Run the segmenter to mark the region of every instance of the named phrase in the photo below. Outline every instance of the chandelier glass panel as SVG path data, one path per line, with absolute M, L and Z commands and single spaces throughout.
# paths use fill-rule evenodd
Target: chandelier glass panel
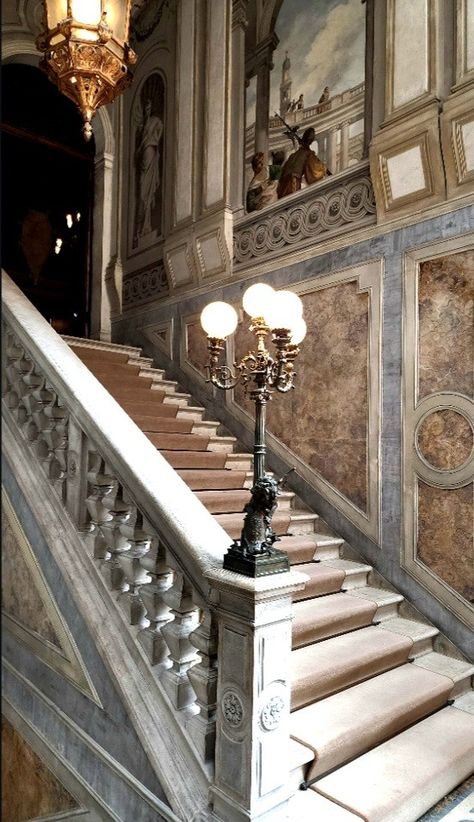
M 91 121 L 97 109 L 102 105 L 111 103 L 131 82 L 130 66 L 136 62 L 136 56 L 128 43 L 131 0 L 44 0 L 44 30 L 38 37 L 36 43 L 43 56 L 40 66 L 44 69 L 53 83 L 78 106 L 84 121 L 84 136 L 88 140 L 92 133 Z

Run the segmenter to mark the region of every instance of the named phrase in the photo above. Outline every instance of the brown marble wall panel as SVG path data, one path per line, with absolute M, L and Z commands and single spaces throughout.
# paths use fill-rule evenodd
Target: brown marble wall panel
M 432 413 L 424 419 L 418 429 L 418 447 L 422 455 L 429 464 L 436 468 L 443 470 L 450 470 L 458 468 L 464 464 L 471 455 L 473 444 L 473 432 L 469 421 L 462 415 L 457 412 L 447 409 L 443 409 Z
M 39 592 L 33 575 L 22 553 L 19 542 L 19 538 L 5 508 L 2 505 L 2 607 L 5 612 L 10 615 L 27 628 L 33 630 L 41 636 L 60 648 L 60 642 L 49 618 L 44 604 Z
M 418 480 L 418 522 L 417 557 L 432 571 L 469 602 L 474 602 L 474 550 L 472 524 L 474 511 L 473 500 L 474 485 L 472 483 L 460 488 L 441 489 L 430 486 Z
M 296 389 L 285 395 L 274 394 L 268 410 L 268 430 L 308 465 L 365 513 L 367 509 L 368 395 L 368 342 L 369 298 L 367 293 L 358 293 L 358 285 L 355 281 L 330 286 L 302 296 L 308 331 L 295 364 L 296 376 Z M 236 355 L 241 357 L 254 338 L 242 323 L 236 333 Z M 244 399 L 240 387 L 235 394 L 236 401 L 244 407 L 252 410 L 248 400 Z
M 74 810 L 79 807 L 77 802 L 42 762 L 33 750 L 22 738 L 8 721 L 2 717 L 2 822 L 24 822 L 36 817 Z
M 199 321 L 197 320 L 186 324 L 186 357 L 188 362 L 197 370 L 206 377 L 206 367 L 208 360 L 207 337 Z
M 423 262 L 420 266 L 419 279 L 419 380 L 418 389 L 420 398 L 437 391 L 457 391 L 472 397 L 474 390 L 473 348 L 474 344 L 474 251 L 466 251 Z

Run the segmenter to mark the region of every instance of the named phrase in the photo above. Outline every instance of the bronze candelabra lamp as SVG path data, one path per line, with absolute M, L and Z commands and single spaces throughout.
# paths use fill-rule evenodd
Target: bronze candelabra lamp
M 224 558 L 224 568 L 254 577 L 289 571 L 288 554 L 274 547 L 277 538 L 271 524 L 281 482 L 265 472 L 265 437 L 266 407 L 274 391 L 285 393 L 294 388 L 294 361 L 299 352 L 299 346 L 306 333 L 306 325 L 302 316 L 303 306 L 299 297 L 291 291 L 274 291 L 268 284 L 258 283 L 249 287 L 243 295 L 243 308 L 250 318 L 250 329 L 256 336 L 256 346 L 231 367 L 221 361 L 226 339 L 237 327 L 238 317 L 234 308 L 225 302 L 213 302 L 206 306 L 201 315 L 201 323 L 208 336 L 209 362 L 207 366 L 209 382 L 221 389 L 228 390 L 241 383 L 249 397 L 255 402 L 254 473 L 250 502 L 244 507 L 245 519 L 240 539 L 234 541 Z M 273 356 L 267 348 L 269 335 L 275 347 Z

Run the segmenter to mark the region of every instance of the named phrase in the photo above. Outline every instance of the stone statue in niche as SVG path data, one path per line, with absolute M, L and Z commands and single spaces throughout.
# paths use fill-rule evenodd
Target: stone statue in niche
M 276 202 L 277 198 L 277 189 L 279 168 L 273 165 L 269 167 L 265 164 L 265 157 L 263 152 L 257 152 L 252 158 L 251 163 L 254 174 L 248 186 L 246 202 L 247 212 L 251 212 L 256 210 L 260 210 L 270 203 Z
M 163 137 L 164 107 L 164 83 L 160 74 L 154 73 L 146 80 L 142 88 L 137 109 L 134 156 L 135 178 L 135 210 L 133 240 L 133 247 L 137 247 L 146 237 L 157 237 L 161 234 L 162 202 Z
M 325 165 L 310 147 L 315 138 L 315 129 L 311 127 L 306 129 L 301 138 L 297 138 L 300 144 L 298 149 L 288 157 L 282 168 L 277 190 L 278 199 L 300 190 L 301 188 L 303 177 L 308 185 L 323 179 L 326 175 L 330 173 Z

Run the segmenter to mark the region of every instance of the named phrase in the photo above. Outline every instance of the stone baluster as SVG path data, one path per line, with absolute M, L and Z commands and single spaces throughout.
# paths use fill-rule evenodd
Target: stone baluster
M 105 505 L 109 509 L 110 519 L 99 526 L 107 548 L 107 552 L 111 555 L 103 561 L 102 569 L 109 587 L 113 590 L 126 591 L 128 586 L 124 579 L 124 573 L 120 563 L 120 556 L 131 548 L 128 538 L 123 534 L 121 527 L 127 524 L 132 512 L 132 506 L 123 499 L 123 487 L 119 485 L 115 499 L 106 498 Z
M 169 655 L 172 665 L 164 674 L 161 681 L 164 688 L 176 709 L 184 709 L 195 701 L 195 694 L 188 677 L 188 671 L 197 659 L 196 651 L 190 639 L 190 635 L 197 627 L 199 623 L 199 612 L 193 602 L 193 593 L 191 587 L 180 570 L 175 570 L 173 585 L 163 595 L 164 602 L 169 605 L 174 619 L 162 627 L 162 634 L 169 649 Z
M 140 559 L 140 563 L 151 578 L 151 582 L 141 589 L 141 597 L 146 610 L 146 616 L 150 624 L 138 634 L 138 639 L 144 648 L 152 665 L 162 664 L 168 660 L 169 650 L 162 633 L 162 628 L 173 618 L 169 607 L 165 602 L 163 596 L 173 584 L 173 571 L 166 563 L 166 552 L 157 537 L 153 542 L 151 551 Z
M 349 121 L 344 121 L 341 126 L 341 134 L 340 157 L 340 170 L 344 170 L 348 166 L 349 158 L 349 133 L 350 125 Z
M 327 167 L 333 174 L 337 172 L 337 128 L 333 126 L 328 132 L 328 140 L 327 163 Z
M 109 555 L 106 542 L 102 533 L 101 526 L 109 522 L 112 518 L 110 511 L 111 505 L 107 502 L 117 487 L 113 476 L 104 473 L 104 466 L 103 461 L 98 454 L 91 452 L 89 456 L 92 464 L 87 474 L 87 480 L 92 489 L 86 500 L 86 505 L 90 519 L 88 526 L 87 542 L 92 550 L 95 559 L 107 559 Z
M 42 416 L 43 426 L 39 432 L 36 452 L 41 462 L 45 465 L 49 476 L 62 498 L 64 493 L 64 481 L 66 477 L 67 469 L 68 423 L 68 414 L 67 409 L 60 405 L 59 398 L 51 391 L 53 402 L 42 409 Z
M 117 558 L 123 572 L 125 581 L 129 588 L 120 595 L 120 600 L 126 609 L 130 624 L 142 629 L 149 626 L 146 617 L 146 609 L 141 597 L 141 587 L 150 583 L 151 579 L 146 569 L 141 563 L 142 558 L 150 551 L 152 537 L 143 528 L 143 520 L 141 512 L 137 509 L 134 524 L 126 523 L 119 526 L 119 531 L 128 543 L 128 549 L 118 554 Z
M 200 662 L 189 669 L 188 676 L 196 695 L 196 702 L 200 712 L 191 718 L 188 725 L 189 732 L 196 746 L 204 761 L 212 761 L 214 756 L 216 732 L 217 688 L 217 644 L 218 640 L 217 623 L 215 614 L 207 608 L 203 611 L 203 618 L 197 629 L 190 634 L 190 640 L 197 649 Z

